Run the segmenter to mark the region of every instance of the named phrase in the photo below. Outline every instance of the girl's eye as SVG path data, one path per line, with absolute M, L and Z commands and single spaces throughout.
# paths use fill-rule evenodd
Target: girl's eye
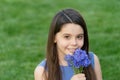
M 65 39 L 70 39 L 70 36 L 64 36 Z
M 80 35 L 76 37 L 79 39 L 83 39 L 83 35 Z

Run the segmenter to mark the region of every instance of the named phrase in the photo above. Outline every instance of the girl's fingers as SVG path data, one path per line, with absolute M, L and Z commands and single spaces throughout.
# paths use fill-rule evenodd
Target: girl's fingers
M 78 74 L 74 75 L 71 79 L 72 80 L 86 80 L 85 74 Z

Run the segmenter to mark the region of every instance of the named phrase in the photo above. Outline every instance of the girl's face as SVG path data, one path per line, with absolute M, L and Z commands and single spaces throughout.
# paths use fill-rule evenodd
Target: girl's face
M 63 55 L 63 56 L 67 54 L 68 54 L 72 55 L 74 51 L 78 48 L 82 48 L 82 47 L 84 43 L 84 33 L 82 27 L 80 25 L 72 23 L 66 23 L 68 24 L 64 24 L 61 29 L 55 36 L 54 44 L 55 43 L 56 43 L 57 49 L 59 55 Z

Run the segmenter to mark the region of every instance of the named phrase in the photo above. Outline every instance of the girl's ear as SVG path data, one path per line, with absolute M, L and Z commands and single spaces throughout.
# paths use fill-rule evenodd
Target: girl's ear
M 56 39 L 54 39 L 54 43 L 56 43 Z
M 55 35 L 54 42 L 55 44 L 57 42 L 56 37 Z

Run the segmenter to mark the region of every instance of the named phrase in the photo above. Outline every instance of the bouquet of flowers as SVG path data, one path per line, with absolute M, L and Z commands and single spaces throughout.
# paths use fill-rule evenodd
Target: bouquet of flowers
M 88 57 L 88 55 L 87 55 L 85 50 L 77 49 L 76 49 L 74 53 L 73 54 L 73 55 L 68 54 L 68 55 L 65 56 L 65 60 L 68 62 L 68 66 L 72 66 L 72 67 L 74 70 L 75 74 L 81 73 L 83 69 L 83 67 L 88 67 L 90 64 L 91 63 Z

